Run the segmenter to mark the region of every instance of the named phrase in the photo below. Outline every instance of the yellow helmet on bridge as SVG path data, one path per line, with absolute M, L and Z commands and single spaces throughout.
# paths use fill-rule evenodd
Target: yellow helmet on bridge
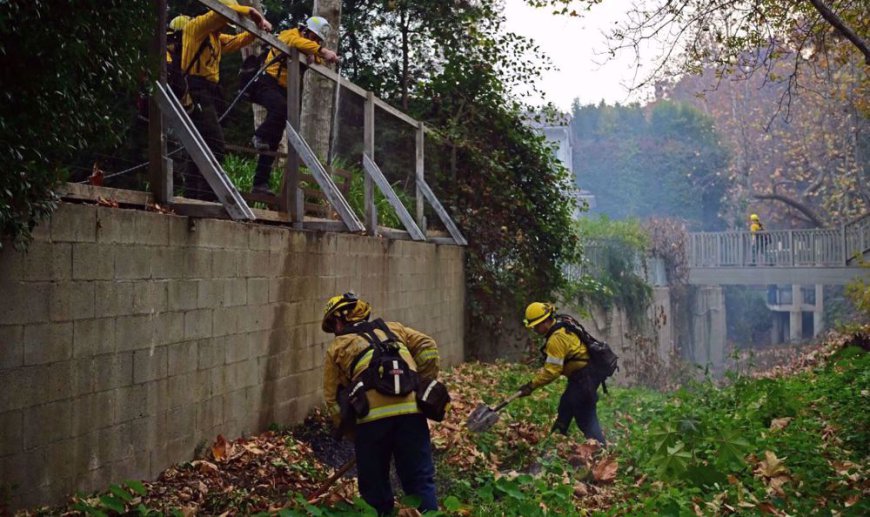
M 759 221 L 759 216 L 756 214 L 751 214 L 750 216 L 750 220 L 755 221 Z
M 371 311 L 371 306 L 364 301 L 359 299 L 355 293 L 348 292 L 341 295 L 334 296 L 329 299 L 325 307 L 321 327 L 324 332 L 335 333 L 335 321 L 337 317 L 347 322 L 356 322 L 366 320 L 370 317 Z
M 525 317 L 523 321 L 524 325 L 528 328 L 532 328 L 549 318 L 552 317 L 555 312 L 556 308 L 551 304 L 540 302 L 533 302 L 527 306 L 525 313 Z

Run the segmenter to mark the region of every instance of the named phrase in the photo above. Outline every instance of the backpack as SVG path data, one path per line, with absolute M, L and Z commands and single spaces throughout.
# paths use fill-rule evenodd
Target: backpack
M 574 318 L 568 315 L 556 314 L 555 318 L 556 322 L 550 330 L 547 337 L 560 328 L 562 328 L 578 337 L 586 347 L 589 355 L 589 362 L 584 369 L 591 378 L 595 389 L 601 384 L 604 393 L 608 393 L 606 382 L 619 368 L 618 363 L 618 357 L 607 343 L 597 340 Z M 566 358 L 567 362 L 574 358 Z
M 400 351 L 403 345 L 381 318 L 369 322 L 363 322 L 352 326 L 351 332 L 359 334 L 369 342 L 369 346 L 359 353 L 352 363 L 350 371 L 354 371 L 358 362 L 371 350 L 372 356 L 367 368 L 356 378 L 362 383 L 365 390 L 374 389 L 380 393 L 391 396 L 404 396 L 417 389 L 419 382 L 418 375 L 401 355 Z M 385 334 L 386 338 L 382 340 L 374 331 L 379 330 Z
M 190 63 L 183 72 L 181 68 L 183 41 L 183 30 L 167 31 L 167 51 L 171 58 L 171 62 L 167 63 L 167 84 L 184 107 L 186 111 L 190 112 L 193 106 L 193 102 L 189 95 L 189 87 L 187 79 L 194 64 L 196 64 L 205 48 L 210 45 L 209 38 L 205 37 L 199 47 Z

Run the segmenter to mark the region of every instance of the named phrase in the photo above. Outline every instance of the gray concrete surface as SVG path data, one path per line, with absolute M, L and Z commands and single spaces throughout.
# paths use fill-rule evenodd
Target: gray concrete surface
M 69 493 L 99 489 L 127 479 L 151 479 L 172 463 L 191 459 L 198 444 L 210 442 L 220 433 L 229 438 L 266 429 L 271 424 L 295 424 L 321 402 L 321 362 L 330 337 L 318 328 L 326 298 L 351 289 L 373 303 L 377 315 L 401 321 L 436 338 L 446 365 L 463 360 L 464 283 L 463 248 L 340 234 L 294 231 L 281 227 L 201 219 L 86 205 L 62 204 L 49 222 L 36 228 L 34 241 L 26 255 L 6 248 L 0 254 L 0 484 L 13 485 L 12 508 L 60 501 Z

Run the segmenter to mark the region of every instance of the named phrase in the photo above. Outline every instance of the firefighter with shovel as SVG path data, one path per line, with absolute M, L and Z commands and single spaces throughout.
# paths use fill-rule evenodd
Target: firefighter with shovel
M 435 341 L 429 336 L 396 322 L 385 322 L 380 318 L 370 321 L 371 306 L 351 292 L 331 298 L 327 303 L 322 322 L 322 331 L 336 335 L 327 349 L 324 364 L 324 397 L 336 427 L 349 424 L 355 428 L 355 454 L 358 470 L 359 489 L 362 498 L 382 515 L 389 515 L 395 505 L 389 474 L 391 461 L 395 461 L 396 470 L 405 494 L 420 497 L 419 511 L 437 510 L 431 442 L 427 419 L 442 420 L 449 401 L 446 389 L 437 379 L 439 371 L 439 357 Z
M 554 305 L 534 301 L 526 308 L 524 323 L 526 327 L 545 337 L 546 341 L 542 349 L 545 360 L 543 366 L 531 381 L 520 388 L 518 392 L 523 397 L 531 394 L 533 390 L 553 382 L 562 374 L 569 380 L 560 400 L 557 417 L 552 429 L 566 436 L 573 419 L 587 438 L 593 438 L 606 446 L 606 441 L 598 420 L 596 408 L 598 398 L 597 391 L 599 382 L 587 367 L 590 362 L 590 354 L 588 348 L 593 342 L 586 343 L 581 339 L 581 335 L 587 336 L 587 340 L 593 340 L 573 318 L 556 315 Z

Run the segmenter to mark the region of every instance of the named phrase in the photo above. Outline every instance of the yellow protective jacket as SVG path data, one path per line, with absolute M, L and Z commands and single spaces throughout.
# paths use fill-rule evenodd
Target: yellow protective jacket
M 328 412 L 337 426 L 340 419 L 340 410 L 337 399 L 339 388 L 350 386 L 353 380 L 365 370 L 372 356 L 372 350 L 364 354 L 355 366 L 353 372 L 350 371 L 354 360 L 369 347 L 369 342 L 360 334 L 345 334 L 336 337 L 327 349 L 324 365 L 323 392 Z M 403 345 L 400 353 L 409 366 L 423 379 L 434 379 L 438 377 L 440 360 L 435 342 L 431 337 L 397 322 L 386 322 L 388 327 Z M 388 396 L 371 389 L 366 392 L 370 408 L 369 415 L 358 420 L 358 424 L 400 415 L 420 413 L 416 402 L 416 394 L 412 392 L 404 396 Z M 380 330 L 375 330 L 378 336 L 385 337 Z
M 208 38 L 208 43 L 199 56 L 196 62 L 190 68 L 190 76 L 199 76 L 213 83 L 219 83 L 219 70 L 221 57 L 224 52 L 235 52 L 254 41 L 253 34 L 246 32 L 236 35 L 221 34 L 220 31 L 228 25 L 228 20 L 221 15 L 213 11 L 193 18 L 184 26 L 182 41 L 181 70 L 186 71 L 201 45 L 204 38 Z M 244 6 L 228 6 L 246 17 L 253 8 Z
M 277 38 L 290 47 L 297 49 L 304 54 L 314 56 L 317 63 L 321 62 L 320 58 L 316 56 L 321 49 L 321 45 L 314 41 L 304 37 L 299 29 L 294 28 L 282 31 Z M 282 87 L 287 87 L 287 71 L 286 62 L 283 57 L 271 64 L 266 70 L 267 73 L 277 80 Z M 276 49 L 271 49 L 266 59 L 266 63 L 271 63 L 279 53 Z
M 764 229 L 763 225 L 759 222 L 752 222 L 750 226 L 750 230 L 752 233 L 756 233 L 760 231 L 764 231 Z
M 564 328 L 559 328 L 548 336 L 544 349 L 545 357 L 545 363 L 532 380 L 531 385 L 533 389 L 539 388 L 553 381 L 561 375 L 569 377 L 577 371 L 585 367 L 588 363 L 589 357 L 587 349 L 578 336 L 569 332 Z

